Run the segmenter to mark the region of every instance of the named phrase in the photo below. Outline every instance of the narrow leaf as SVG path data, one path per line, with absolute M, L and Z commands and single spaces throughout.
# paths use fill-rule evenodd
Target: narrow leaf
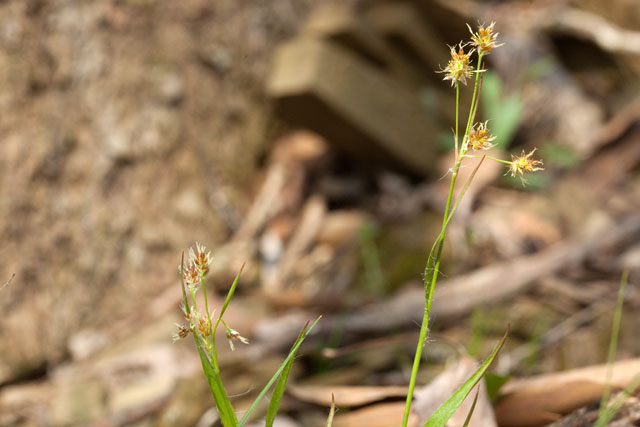
M 425 423 L 425 427 L 443 427 L 449 419 L 461 404 L 476 384 L 479 382 L 490 366 L 505 342 L 509 332 L 509 326 L 507 330 L 490 355 L 487 359 L 473 375 L 454 392 L 450 398 L 437 409 Z
M 468 427 L 470 421 L 475 409 L 479 395 L 479 389 L 478 387 L 472 404 L 472 405 L 470 409 L 463 425 L 463 427 Z
M 238 425 L 243 426 L 246 422 L 249 416 L 255 409 L 259 403 L 264 397 L 273 384 L 283 371 L 288 362 L 293 359 L 295 354 L 304 340 L 319 321 L 322 316 L 319 316 L 309 328 L 305 332 L 301 340 L 296 344 L 292 348 L 287 357 L 283 362 L 279 368 L 260 393 L 254 401 L 243 417 L 240 421 Z
M 222 422 L 224 427 L 234 427 L 238 426 L 237 417 L 224 387 L 220 376 L 213 367 L 197 336 L 194 336 L 204 372 L 212 393 Z
M 285 365 L 279 377 L 273 392 L 267 412 L 265 423 L 265 427 L 272 427 L 280 405 L 294 360 L 297 350 L 294 350 L 302 340 L 310 322 L 308 320 L 299 334 L 290 351 L 293 356 Z
M 628 271 L 624 271 L 622 275 L 619 287 L 616 309 L 615 308 L 609 349 L 609 351 L 605 387 L 600 404 L 599 414 L 596 426 L 604 426 L 606 423 L 605 419 L 607 416 L 607 408 L 611 390 L 611 380 L 614 362 L 617 349 L 618 339 L 621 320 L 624 301 L 624 296 L 626 287 L 628 280 Z
M 224 314 L 235 292 L 236 287 L 240 276 L 245 266 L 245 263 L 243 263 L 234 280 L 228 292 L 224 302 L 217 320 L 213 331 L 212 336 L 214 336 L 218 326 L 221 321 Z

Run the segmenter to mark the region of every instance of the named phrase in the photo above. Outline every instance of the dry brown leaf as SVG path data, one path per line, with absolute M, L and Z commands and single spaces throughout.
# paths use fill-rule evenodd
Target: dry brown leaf
M 601 397 L 606 379 L 606 365 L 598 365 L 559 373 L 542 375 L 528 379 L 510 381 L 502 390 L 506 396 L 496 408 L 496 416 L 500 426 L 524 427 L 529 426 L 539 426 L 559 419 L 562 415 L 594 402 Z M 612 387 L 620 389 L 626 387 L 633 377 L 640 373 L 640 358 L 615 363 L 611 380 Z
M 359 406 L 390 398 L 405 398 L 407 393 L 407 386 L 319 386 L 289 385 L 287 391 L 296 398 L 303 401 L 325 406 L 331 406 L 332 392 L 335 396 L 335 402 L 338 407 L 346 407 Z
M 405 402 L 394 402 L 392 403 L 384 403 L 372 406 L 342 414 L 338 413 L 334 419 L 333 423 L 333 427 L 352 427 L 356 426 L 377 427 L 386 427 L 400 425 L 402 420 Z M 412 413 L 409 418 L 408 426 L 413 427 L 418 426 L 417 417 Z

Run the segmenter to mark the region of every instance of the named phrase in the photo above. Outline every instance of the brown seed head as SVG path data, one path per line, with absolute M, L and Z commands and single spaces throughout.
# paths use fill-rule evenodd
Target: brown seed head
M 198 319 L 198 328 L 203 335 L 207 336 L 211 335 L 211 323 L 208 317 L 206 316 L 205 316 Z
M 192 247 L 189 251 L 189 256 L 191 263 L 197 270 L 202 276 L 206 275 L 209 271 L 209 267 L 212 261 L 211 252 L 207 250 L 205 246 L 200 244 L 196 241 L 196 248 L 195 253 Z
M 519 176 L 524 184 L 526 184 L 526 180 L 524 178 L 524 172 L 533 172 L 541 170 L 544 170 L 542 161 L 533 159 L 531 157 L 536 150 L 535 147 L 532 151 L 527 154 L 523 151 L 521 155 L 517 157 L 512 155 L 512 160 L 509 166 L 508 172 L 514 177 Z
M 471 44 L 477 48 L 479 54 L 482 55 L 489 54 L 494 48 L 502 46 L 504 44 L 497 44 L 497 37 L 499 33 L 493 33 L 495 22 L 493 22 L 485 28 L 484 25 L 480 25 L 477 32 L 474 33 L 470 26 L 467 24 L 468 28 L 471 33 Z
M 193 263 L 189 265 L 184 267 L 182 272 L 184 281 L 187 286 L 192 290 L 196 289 L 200 281 L 200 275 L 198 270 Z
M 467 147 L 473 150 L 487 150 L 493 147 L 492 141 L 497 137 L 489 134 L 489 130 L 487 127 L 487 120 L 483 123 L 479 123 L 473 126 L 468 136 L 468 140 Z
M 172 339 L 173 342 L 176 343 L 175 342 L 188 336 L 191 331 L 191 329 L 189 328 L 176 323 L 175 325 L 178 327 L 178 332 L 173 334 Z
M 464 45 L 460 42 L 457 52 L 455 46 L 450 47 L 451 58 L 446 67 L 438 72 L 445 73 L 444 80 L 450 80 L 453 87 L 457 82 L 461 82 L 466 85 L 466 78 L 470 77 L 473 70 L 473 68 L 470 64 L 470 57 L 473 52 L 473 49 L 467 53 L 463 51 Z

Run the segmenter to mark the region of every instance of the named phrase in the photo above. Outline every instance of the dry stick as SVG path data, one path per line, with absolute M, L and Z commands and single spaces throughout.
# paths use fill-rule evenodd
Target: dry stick
M 555 245 L 548 249 L 533 255 L 519 257 L 513 260 L 495 264 L 447 281 L 436 294 L 438 301 L 434 308 L 434 315 L 448 319 L 469 313 L 475 306 L 491 303 L 513 295 L 524 290 L 538 279 L 552 274 L 567 265 L 581 262 L 589 256 L 611 247 L 627 242 L 632 242 L 640 231 L 640 215 L 634 215 L 621 222 L 619 226 L 604 231 L 594 236 L 575 240 Z
M 11 276 L 1 287 L 0 285 L 0 290 L 4 289 L 6 287 L 11 283 L 14 278 L 16 274 L 14 273 L 13 272 Z
M 494 303 L 524 291 L 541 278 L 553 274 L 565 266 L 581 262 L 591 255 L 597 254 L 619 245 L 628 244 L 636 239 L 640 233 L 640 215 L 634 215 L 620 222 L 616 227 L 606 230 L 591 237 L 582 238 L 555 245 L 536 254 L 523 256 L 488 266 L 458 277 L 442 281 L 436 292 L 431 314 L 440 323 L 454 320 L 469 313 L 477 306 Z M 357 312 L 348 315 L 325 317 L 315 334 L 327 334 L 339 323 L 345 333 L 358 333 L 383 332 L 413 325 L 422 318 L 424 307 L 424 289 L 416 287 L 399 293 L 386 301 L 371 305 Z M 264 320 L 256 336 L 256 341 L 265 344 L 264 350 L 285 347 L 296 336 L 290 336 L 289 327 L 280 319 Z M 274 340 L 271 334 L 276 327 L 278 339 Z
M 513 366 L 517 366 L 534 352 L 557 343 L 580 327 L 592 321 L 604 312 L 608 311 L 615 307 L 615 303 L 609 300 L 604 301 L 598 301 L 577 312 L 544 333 L 539 343 L 526 343 L 519 346 L 509 353 L 499 357 L 498 370 L 499 374 L 506 374 L 510 372 Z
M 561 12 L 553 15 L 553 19 L 548 21 L 548 26 L 557 29 L 575 34 L 583 38 L 589 39 L 601 48 L 608 52 L 632 54 L 640 54 L 640 32 L 625 29 L 615 25 L 598 15 L 575 8 L 564 8 Z

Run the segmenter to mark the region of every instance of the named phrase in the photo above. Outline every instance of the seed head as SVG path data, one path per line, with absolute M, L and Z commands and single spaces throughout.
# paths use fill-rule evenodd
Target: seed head
M 526 184 L 526 180 L 524 178 L 524 172 L 533 172 L 545 169 L 540 166 L 543 166 L 543 162 L 540 160 L 535 160 L 530 157 L 534 154 L 536 150 L 535 147 L 532 151 L 527 154 L 523 151 L 521 155 L 517 157 L 512 155 L 512 160 L 509 166 L 508 172 L 514 177 L 519 176 L 523 184 Z
M 496 44 L 499 33 L 494 33 L 493 28 L 496 22 L 492 22 L 490 25 L 485 28 L 484 25 L 479 25 L 478 31 L 474 33 L 470 26 L 467 24 L 468 28 L 471 33 L 471 44 L 477 48 L 479 55 L 489 54 L 494 48 L 502 46 L 504 44 Z
M 189 289 L 194 293 L 197 289 L 198 285 L 200 282 L 200 275 L 198 270 L 194 264 L 190 263 L 189 265 L 185 266 L 181 265 L 178 267 L 183 276 L 184 282 Z
M 178 328 L 178 332 L 173 334 L 172 337 L 172 342 L 174 343 L 181 339 L 185 338 L 191 331 L 191 329 L 176 323 L 175 324 Z
M 240 335 L 239 332 L 233 329 L 229 328 L 226 329 L 226 334 L 231 350 L 235 351 L 234 340 L 237 340 L 244 344 L 249 344 L 249 340 L 246 338 Z
M 445 73 L 444 80 L 451 80 L 452 87 L 459 81 L 466 85 L 466 78 L 471 76 L 473 68 L 470 64 L 470 57 L 474 49 L 464 54 L 464 44 L 460 43 L 457 52 L 455 46 L 450 47 L 451 58 L 446 67 L 438 72 Z
M 473 126 L 468 136 L 467 143 L 467 148 L 474 150 L 487 150 L 493 147 L 492 141 L 495 140 L 496 137 L 490 134 L 487 125 L 487 120 L 483 123 L 478 123 Z
M 211 335 L 211 325 L 212 327 L 210 320 L 208 316 L 198 317 L 198 328 L 202 334 L 206 337 L 210 335 Z
M 212 261 L 211 252 L 207 250 L 205 246 L 200 244 L 196 241 L 196 251 L 194 252 L 193 248 L 189 248 L 189 256 L 191 264 L 193 265 L 200 275 L 205 276 L 209 271 L 209 267 Z

